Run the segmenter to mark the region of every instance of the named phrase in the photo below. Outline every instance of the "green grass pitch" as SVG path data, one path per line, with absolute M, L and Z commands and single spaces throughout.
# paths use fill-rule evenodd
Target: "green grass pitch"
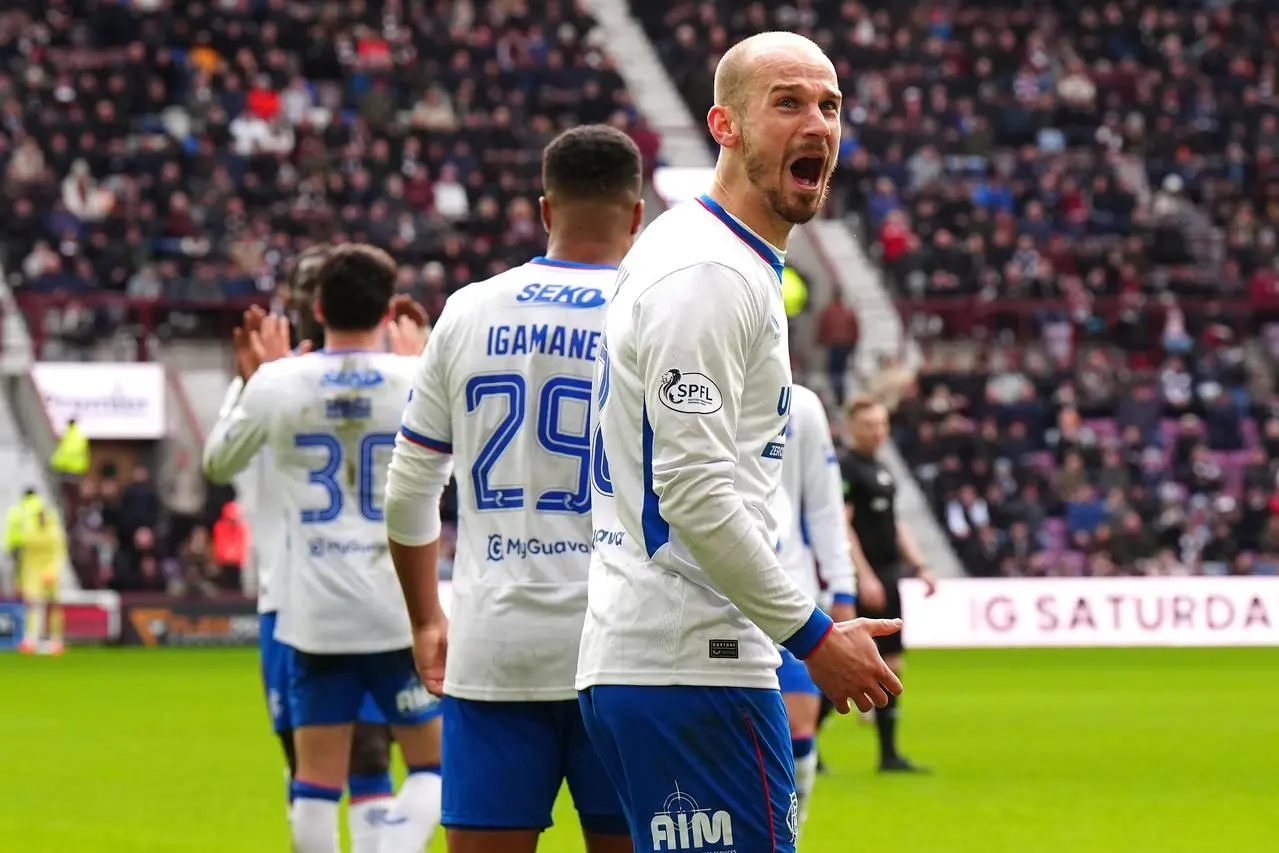
M 1227 650 L 1064 650 L 913 653 L 907 674 L 901 729 L 905 751 L 938 771 L 929 777 L 881 778 L 872 772 L 875 732 L 855 719 L 836 719 L 820 746 L 832 772 L 821 778 L 800 851 L 888 850 L 898 853 L 1196 853 L 1207 850 L 1252 853 L 1274 850 L 1279 829 L 1275 800 L 1279 780 L 1279 651 Z M 281 761 L 267 727 L 253 650 L 172 651 L 74 649 L 63 659 L 0 657 L 0 850 L 34 853 L 258 853 L 287 850 Z M 562 798 L 555 827 L 544 836 L 545 853 L 581 853 L 570 805 Z

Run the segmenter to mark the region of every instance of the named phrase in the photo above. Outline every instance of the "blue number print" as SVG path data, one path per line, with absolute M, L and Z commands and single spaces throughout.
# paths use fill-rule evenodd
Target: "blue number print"
M 319 524 L 333 521 L 341 515 L 344 507 L 344 495 L 337 478 L 343 462 L 343 446 L 335 435 L 322 433 L 296 434 L 294 444 L 295 448 L 323 448 L 327 453 L 324 465 L 309 472 L 308 483 L 326 488 L 329 503 L 323 509 L 305 509 L 301 511 L 301 523 L 306 524 Z M 359 483 L 359 511 L 366 520 L 380 522 L 384 520 L 383 510 L 374 504 L 374 492 L 375 452 L 378 447 L 394 447 L 394 433 L 369 433 L 362 438 L 359 449 L 359 466 L 357 472 Z
M 602 427 L 597 427 L 594 437 L 592 451 L 592 478 L 594 489 L 601 494 L 607 496 L 613 496 L 613 485 L 603 443 Z M 605 343 L 601 342 L 599 360 L 599 375 L 598 408 L 602 412 L 611 390 L 611 365 Z
M 589 433 L 589 416 L 580 433 L 564 431 L 559 423 L 563 402 L 574 400 L 581 402 L 588 411 L 591 398 L 591 380 L 568 375 L 549 378 L 543 386 L 539 403 L 538 440 L 542 447 L 552 453 L 574 458 L 579 461 L 577 481 L 573 490 L 551 489 L 539 496 L 536 507 L 539 511 L 565 511 L 580 514 L 590 510 L 589 476 L 591 451 Z
M 523 506 L 524 489 L 520 486 L 494 487 L 488 483 L 492 470 L 517 434 L 525 418 L 526 402 L 526 384 L 523 375 L 512 373 L 474 375 L 467 383 L 465 390 L 467 413 L 474 413 L 487 397 L 502 397 L 506 399 L 507 414 L 478 453 L 471 472 L 472 482 L 478 510 L 483 511 L 519 508 Z
M 375 503 L 375 499 L 381 496 L 381 490 L 375 487 L 374 473 L 379 470 L 386 471 L 386 463 L 379 467 L 376 462 L 376 453 L 379 448 L 393 450 L 396 440 L 395 433 L 371 433 L 364 436 L 360 445 L 359 488 L 360 496 L 360 510 L 363 517 L 374 522 L 385 522 L 384 509 Z
M 590 510 L 589 475 L 590 454 L 589 421 L 578 431 L 564 428 L 561 422 L 564 403 L 577 402 L 589 407 L 592 383 L 583 377 L 556 376 L 548 379 L 538 393 L 536 420 L 538 445 L 549 453 L 578 459 L 579 472 L 570 488 L 547 489 L 538 496 L 534 504 L 537 511 L 582 514 Z M 487 397 L 498 397 L 506 399 L 506 414 L 479 451 L 470 471 L 477 511 L 522 509 L 525 505 L 525 490 L 523 486 L 495 486 L 489 481 L 495 466 L 517 436 L 527 416 L 527 383 L 523 375 L 512 373 L 474 375 L 466 385 L 467 414 L 475 412 Z
M 295 448 L 324 448 L 327 452 L 327 462 L 322 467 L 309 472 L 308 480 L 310 484 L 322 486 L 328 491 L 329 504 L 323 509 L 305 509 L 301 511 L 301 523 L 306 524 L 314 524 L 330 522 L 339 517 L 343 508 L 343 494 L 336 478 L 341 466 L 342 446 L 335 436 L 328 434 L 315 433 L 295 435 Z

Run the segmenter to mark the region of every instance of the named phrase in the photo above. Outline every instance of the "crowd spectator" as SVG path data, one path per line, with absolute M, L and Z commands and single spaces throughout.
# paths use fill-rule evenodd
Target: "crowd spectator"
M 1038 350 L 1028 352 L 1019 366 L 1001 359 L 983 365 L 951 364 L 928 358 L 896 412 L 894 435 L 968 571 L 977 577 L 1028 574 L 1154 574 L 1279 572 L 1279 405 L 1250 398 L 1242 371 L 1232 377 L 1215 371 L 1234 357 L 1195 340 L 1196 364 L 1186 390 L 1162 384 L 1163 375 L 1123 368 L 1121 357 L 1101 347 L 1054 368 Z M 1107 394 L 1090 396 L 1079 391 L 1095 381 L 1108 364 Z
M 223 506 L 220 516 L 213 528 L 212 541 L 213 554 L 218 570 L 218 584 L 227 589 L 239 589 L 242 571 L 248 559 L 250 551 L 250 530 L 241 516 L 239 505 L 232 500 Z

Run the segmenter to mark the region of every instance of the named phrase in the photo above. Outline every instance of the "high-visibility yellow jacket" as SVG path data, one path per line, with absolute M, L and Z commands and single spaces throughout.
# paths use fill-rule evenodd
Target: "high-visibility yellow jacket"
M 82 476 L 89 471 L 91 458 L 88 438 L 78 424 L 71 423 L 66 429 L 51 457 L 50 463 L 55 472 L 69 475 Z

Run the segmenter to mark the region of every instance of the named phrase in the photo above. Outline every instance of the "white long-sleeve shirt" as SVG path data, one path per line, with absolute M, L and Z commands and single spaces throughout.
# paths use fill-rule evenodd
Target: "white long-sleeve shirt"
M 451 296 L 422 356 L 391 463 L 386 500 L 389 537 L 405 546 L 427 544 L 439 536 L 438 499 L 447 481 L 450 456 L 456 469 L 459 527 L 453 573 L 445 694 L 477 701 L 543 701 L 575 699 L 574 679 L 586 602 L 591 547 L 589 410 L 591 382 L 607 300 L 617 270 L 541 258 L 486 281 L 470 285 Z
M 252 534 L 252 547 L 257 578 L 259 613 L 272 613 L 279 610 L 285 581 L 287 541 L 286 512 L 270 449 L 264 446 L 246 467 L 234 477 L 234 484 Z M 219 413 L 219 419 L 229 419 L 242 394 L 244 383 L 239 377 L 232 380 Z M 244 495 L 252 495 L 252 504 L 245 504 Z
M 818 567 L 828 586 L 827 592 L 838 602 L 852 603 L 856 588 L 847 535 L 840 470 L 823 404 L 817 394 L 803 386 L 793 385 L 786 453 L 782 467 L 782 493 L 787 497 L 788 526 L 781 537 L 780 559 L 797 583 L 815 599 L 821 594 Z
M 669 210 L 646 229 L 623 262 L 605 324 L 604 340 L 595 374 L 592 514 L 595 546 L 577 681 L 578 689 L 605 684 L 777 687 L 778 641 L 805 658 L 826 636 L 832 622 L 781 566 L 775 549 L 781 522 L 772 513 L 773 494 L 779 488 L 792 391 L 786 323 L 781 291 L 782 255 L 706 197 Z
M 381 352 L 324 351 L 263 364 L 245 385 L 233 408 L 213 428 L 204 448 L 204 471 L 213 482 L 227 482 L 246 469 L 264 447 L 270 450 L 275 476 L 270 486 L 277 492 L 285 517 L 288 570 L 276 588 L 283 602 L 275 634 L 282 642 L 310 653 L 373 653 L 410 647 L 411 634 L 407 612 L 387 547 L 382 502 L 386 470 L 417 360 Z

